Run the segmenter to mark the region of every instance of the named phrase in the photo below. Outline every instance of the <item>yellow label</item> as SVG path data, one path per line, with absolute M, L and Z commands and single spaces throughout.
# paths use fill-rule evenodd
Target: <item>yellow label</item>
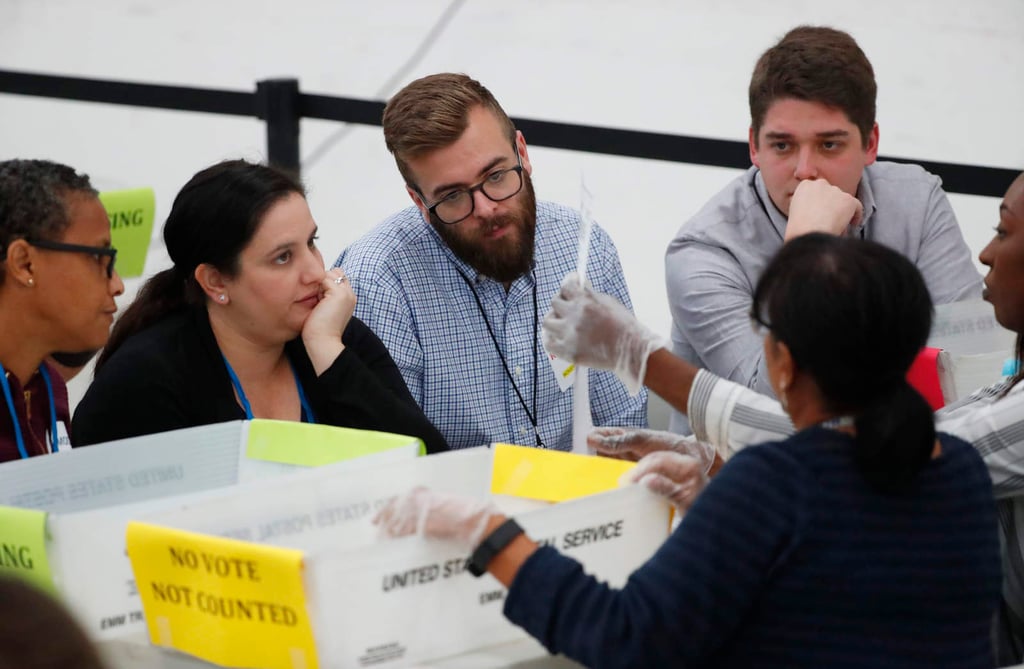
M 355 458 L 409 445 L 419 442 L 420 455 L 425 454 L 423 442 L 415 437 L 388 433 L 290 421 L 262 419 L 255 419 L 250 422 L 245 455 L 250 458 L 312 467 Z
M 118 250 L 115 268 L 123 278 L 142 276 L 150 243 L 155 216 L 155 196 L 152 187 L 101 192 L 99 198 L 106 210 L 110 221 L 112 245 Z
M 298 550 L 274 547 L 178 530 L 131 521 L 127 529 L 127 545 L 151 640 L 154 644 L 173 648 L 220 665 L 274 669 L 315 669 L 318 665 L 311 623 L 307 612 L 302 574 L 304 554 Z
M 505 444 L 494 444 L 494 451 L 491 492 L 547 501 L 558 502 L 594 494 L 616 488 L 621 475 L 633 467 L 636 463 L 602 457 L 585 455 Z
M 52 594 L 56 594 L 46 551 L 46 512 L 12 507 L 0 506 L 0 573 L 24 579 Z

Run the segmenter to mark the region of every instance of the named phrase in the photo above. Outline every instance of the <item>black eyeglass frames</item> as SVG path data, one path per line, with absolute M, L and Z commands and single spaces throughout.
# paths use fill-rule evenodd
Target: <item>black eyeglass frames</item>
M 78 253 L 96 256 L 97 261 L 102 262 L 103 258 L 110 258 L 106 265 L 106 271 L 108 279 L 112 278 L 116 259 L 117 249 L 109 246 L 103 247 L 99 247 L 66 243 L 39 239 L 26 239 L 25 241 L 29 244 L 36 247 L 52 251 Z
M 520 192 L 523 184 L 521 156 L 513 144 L 517 159 L 517 165 L 510 168 L 497 170 L 490 173 L 479 183 L 468 188 L 454 191 L 432 204 L 427 206 L 427 210 L 445 225 L 453 225 L 467 218 L 473 213 L 475 206 L 474 194 L 478 189 L 490 200 L 496 202 L 507 200 Z

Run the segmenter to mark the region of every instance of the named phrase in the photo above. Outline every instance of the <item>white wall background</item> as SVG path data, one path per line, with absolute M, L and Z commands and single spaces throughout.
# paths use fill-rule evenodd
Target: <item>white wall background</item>
M 566 0 L 419 0 L 364 2 L 349 0 L 91 0 L 0 0 L 0 69 L 243 90 L 270 76 L 296 76 L 305 92 L 383 99 L 412 79 L 435 71 L 465 71 L 488 85 L 511 115 L 745 141 L 748 124 L 746 86 L 756 57 L 792 26 L 803 23 L 831 25 L 851 32 L 873 62 L 879 84 L 878 116 L 883 154 L 1024 169 L 1024 0 L 636 0 L 629 2 Z M 264 127 L 258 120 L 61 101 L 0 94 L 0 158 L 33 157 L 62 161 L 90 174 L 99 189 L 152 185 L 157 192 L 157 227 L 146 271 L 149 275 L 168 264 L 158 230 L 176 191 L 196 170 L 228 157 L 264 158 Z M 579 206 L 581 172 L 594 195 L 597 218 L 617 242 L 639 318 L 667 334 L 670 322 L 664 287 L 663 251 L 680 224 L 739 171 L 535 148 L 530 149 L 538 197 Z M 408 200 L 378 128 L 304 120 L 302 127 L 304 173 L 326 260 Z M 989 239 L 999 199 L 951 195 L 968 244 L 977 253 Z M 88 379 L 80 376 L 71 388 L 74 403 Z M 120 304 L 130 300 L 140 281 L 132 280 Z

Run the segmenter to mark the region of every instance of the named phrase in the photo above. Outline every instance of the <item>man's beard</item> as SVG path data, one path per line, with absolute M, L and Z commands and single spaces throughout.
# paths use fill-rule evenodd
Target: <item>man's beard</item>
M 531 269 L 533 262 L 536 221 L 536 201 L 531 179 L 524 170 L 523 175 L 523 189 L 513 198 L 518 205 L 514 211 L 487 219 L 470 222 L 471 217 L 462 222 L 452 225 L 443 224 L 435 215 L 431 213 L 431 223 L 441 237 L 457 256 L 481 274 L 503 283 L 511 282 Z M 481 239 L 479 235 L 507 225 L 512 228 L 504 237 L 494 240 Z M 468 230 L 459 229 L 465 225 Z

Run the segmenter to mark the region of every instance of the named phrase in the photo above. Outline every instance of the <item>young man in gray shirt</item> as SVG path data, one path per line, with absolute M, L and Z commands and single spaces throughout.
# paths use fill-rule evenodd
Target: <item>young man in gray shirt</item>
M 856 235 L 882 243 L 907 256 L 922 272 L 935 304 L 981 297 L 981 279 L 938 178 L 915 165 L 876 161 L 880 134 L 875 119 L 877 87 L 871 65 L 850 34 L 828 28 L 803 26 L 794 29 L 762 55 L 754 69 L 749 90 L 751 121 L 749 140 L 752 167 L 710 200 L 694 217 L 684 224 L 670 244 L 666 256 L 666 281 L 673 319 L 672 340 L 674 352 L 691 363 L 764 394 L 772 395 L 765 372 L 761 339 L 751 329 L 749 315 L 753 289 L 762 270 L 787 239 L 811 230 L 791 230 L 787 225 L 790 199 L 797 185 L 806 179 L 823 180 L 860 200 L 863 209 L 847 225 L 822 227 L 817 231 Z M 672 431 L 689 431 L 684 416 L 673 412 Z

